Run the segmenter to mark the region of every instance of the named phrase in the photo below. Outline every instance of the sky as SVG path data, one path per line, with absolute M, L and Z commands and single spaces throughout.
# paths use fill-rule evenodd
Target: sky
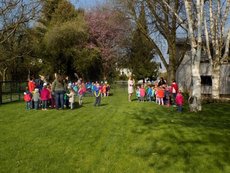
M 96 6 L 101 4 L 107 1 L 105 0 L 70 0 L 77 8 L 81 7 L 79 8 L 89 9 Z

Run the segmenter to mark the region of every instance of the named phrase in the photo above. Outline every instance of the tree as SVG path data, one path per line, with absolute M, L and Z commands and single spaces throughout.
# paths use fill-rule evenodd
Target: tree
M 127 38 L 127 29 L 129 29 L 129 25 L 122 14 L 114 10 L 109 9 L 106 7 L 104 7 L 100 9 L 98 8 L 93 10 L 87 13 L 86 18 L 87 23 L 88 23 L 90 38 L 90 47 L 95 48 L 97 48 L 100 52 L 100 54 L 102 62 L 103 70 L 102 68 L 103 73 L 103 77 L 106 78 L 112 75 L 116 69 L 116 65 L 119 60 L 119 54 L 122 54 L 123 47 L 121 46 L 123 41 Z
M 206 50 L 212 69 L 212 98 L 215 99 L 219 99 L 220 97 L 220 71 L 221 65 L 224 61 L 228 61 L 229 50 L 230 34 L 230 29 L 228 23 L 228 19 L 230 16 L 229 12 L 230 10 L 230 1 L 228 0 L 223 2 L 220 0 L 213 2 L 212 0 L 208 0 L 207 2 L 206 0 L 206 11 L 204 20 L 206 44 Z
M 39 23 L 36 29 L 36 35 L 34 39 L 34 49 L 39 58 L 44 62 L 49 69 L 45 68 L 51 73 L 57 72 L 68 75 L 73 77 L 75 72 L 81 73 L 83 76 L 82 68 L 77 64 L 80 62 L 86 62 L 80 59 L 85 58 L 81 56 L 86 54 L 82 53 L 78 53 L 85 49 L 89 38 L 87 31 L 87 26 L 84 19 L 84 13 L 75 9 L 73 5 L 67 0 L 59 0 L 57 1 L 53 0 L 51 1 L 43 1 L 43 6 L 42 15 L 39 21 Z M 41 43 L 38 45 L 39 41 Z M 83 68 L 85 66 L 82 64 Z
M 142 1 L 132 0 L 125 1 L 117 0 L 119 2 L 124 6 L 125 6 L 124 13 L 126 13 L 128 17 L 132 19 L 136 25 L 139 25 L 140 31 L 143 31 L 143 35 L 149 40 L 153 47 L 155 52 L 159 57 L 161 61 L 166 69 L 168 73 L 168 81 L 172 81 L 175 77 L 176 71 L 183 59 L 185 52 L 185 48 L 180 55 L 177 54 L 176 45 L 176 40 L 178 28 L 182 28 L 183 21 L 178 21 L 176 17 L 173 13 L 182 14 L 183 4 L 181 1 L 175 0 L 171 1 L 167 1 L 170 5 L 174 12 L 173 12 L 160 0 L 146 0 Z M 149 30 L 148 34 L 145 31 L 144 26 L 141 25 L 141 23 L 138 23 L 138 14 L 141 9 L 141 4 L 145 4 L 145 11 L 147 18 L 147 23 Z M 168 55 L 165 51 L 165 47 L 168 47 Z M 166 44 L 159 41 L 159 40 L 166 40 Z M 157 39 L 158 36 L 161 39 Z
M 23 77 L 27 78 L 28 71 L 30 66 L 33 66 L 33 59 L 31 56 L 32 51 L 30 45 L 31 47 L 30 32 L 31 30 L 27 28 L 21 28 L 20 30 L 18 29 L 16 34 L 15 34 L 9 38 L 3 43 L 0 45 L 1 53 L 1 57 L 6 60 L 4 61 L 0 64 L 0 67 L 2 67 L 2 71 L 0 72 L 2 77 L 2 80 L 16 80 L 23 79 Z
M 143 79 L 147 77 L 156 77 L 158 70 L 157 64 L 153 61 L 154 50 L 152 45 L 150 41 L 144 36 L 149 34 L 148 33 L 148 29 L 144 7 L 143 3 L 142 5 L 140 15 L 137 22 L 138 24 L 136 27 L 136 29 L 133 34 L 132 43 L 129 61 L 128 62 L 130 69 L 137 79 Z M 139 28 L 140 25 L 143 28 Z
M 37 15 L 39 14 L 40 6 L 39 1 L 33 1 L 13 0 L 2 0 L 0 3 L 0 19 L 1 23 L 0 28 L 0 55 L 1 53 L 0 60 L 0 75 L 5 81 L 6 77 L 6 73 L 10 66 L 12 67 L 12 62 L 18 62 L 17 58 L 19 58 L 19 60 L 30 53 L 31 52 L 24 48 L 24 52 L 20 51 L 19 50 L 22 45 L 20 40 L 22 40 L 28 35 L 24 33 L 26 33 L 31 23 L 36 20 Z
M 202 46 L 202 29 L 204 10 L 204 0 L 198 0 L 194 2 L 189 0 L 184 0 L 185 8 L 187 17 L 188 27 L 188 32 L 189 40 L 191 48 L 191 65 L 192 77 L 191 75 L 192 80 L 190 98 L 190 111 L 195 112 L 200 111 L 202 110 L 201 99 L 201 88 L 200 67 L 201 54 Z M 172 11 L 179 21 L 183 21 L 182 20 L 179 16 L 170 6 L 165 0 L 163 0 L 164 4 Z
M 201 111 L 202 108 L 201 103 L 201 87 L 200 68 L 201 53 L 202 47 L 202 33 L 203 15 L 203 11 L 204 1 L 202 0 L 197 0 L 196 3 L 195 10 L 192 10 L 193 5 L 191 1 L 187 0 L 184 0 L 188 22 L 189 37 L 191 48 L 191 53 L 192 67 L 191 65 L 192 73 L 192 91 L 191 95 L 192 99 L 192 105 L 191 111 Z M 197 15 L 195 19 L 194 17 L 194 13 L 193 15 L 192 11 L 197 11 Z M 196 26 L 196 30 L 194 32 L 194 25 L 195 27 Z M 196 25 L 195 24 L 195 20 L 197 22 Z

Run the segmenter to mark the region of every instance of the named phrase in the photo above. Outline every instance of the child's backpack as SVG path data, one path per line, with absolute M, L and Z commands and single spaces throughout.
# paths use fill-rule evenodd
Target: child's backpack
M 77 93 L 78 93 L 78 87 L 75 85 L 73 88 L 74 92 Z
M 30 93 L 25 93 L 24 96 L 24 101 L 28 102 L 31 101 L 32 98 Z

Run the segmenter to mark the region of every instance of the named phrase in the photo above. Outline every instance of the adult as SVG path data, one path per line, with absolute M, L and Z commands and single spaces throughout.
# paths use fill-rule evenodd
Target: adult
M 55 74 L 55 80 L 53 81 L 51 89 L 52 93 L 54 93 L 55 97 L 55 99 L 56 109 L 60 109 L 58 108 L 64 109 L 64 94 L 66 89 L 66 85 L 64 80 L 63 77 L 57 74 L 56 76 Z
M 158 83 L 158 87 L 166 84 L 166 82 L 163 77 L 161 77 L 159 82 Z
M 33 93 L 36 87 L 35 80 L 34 82 L 34 77 L 30 77 L 28 83 L 28 89 L 30 93 Z
M 128 101 L 131 102 L 131 98 L 134 91 L 134 85 L 135 83 L 131 76 L 130 76 L 128 80 Z

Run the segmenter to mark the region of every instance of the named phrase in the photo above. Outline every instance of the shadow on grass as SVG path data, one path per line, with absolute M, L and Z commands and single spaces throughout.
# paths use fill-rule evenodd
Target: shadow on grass
M 198 114 L 190 113 L 184 113 L 180 114 L 175 112 L 174 108 L 168 108 L 160 107 L 150 112 L 145 109 L 143 109 L 135 113 L 130 114 L 133 118 L 136 125 L 131 132 L 145 140 L 136 145 L 133 150 L 133 154 L 146 160 L 151 167 L 158 172 L 228 172 L 230 163 L 230 113 L 229 104 L 213 104 L 204 106 L 204 111 Z
M 101 103 L 99 107 L 103 107 L 109 105 L 107 103 L 105 104 L 104 102 L 102 105 Z

